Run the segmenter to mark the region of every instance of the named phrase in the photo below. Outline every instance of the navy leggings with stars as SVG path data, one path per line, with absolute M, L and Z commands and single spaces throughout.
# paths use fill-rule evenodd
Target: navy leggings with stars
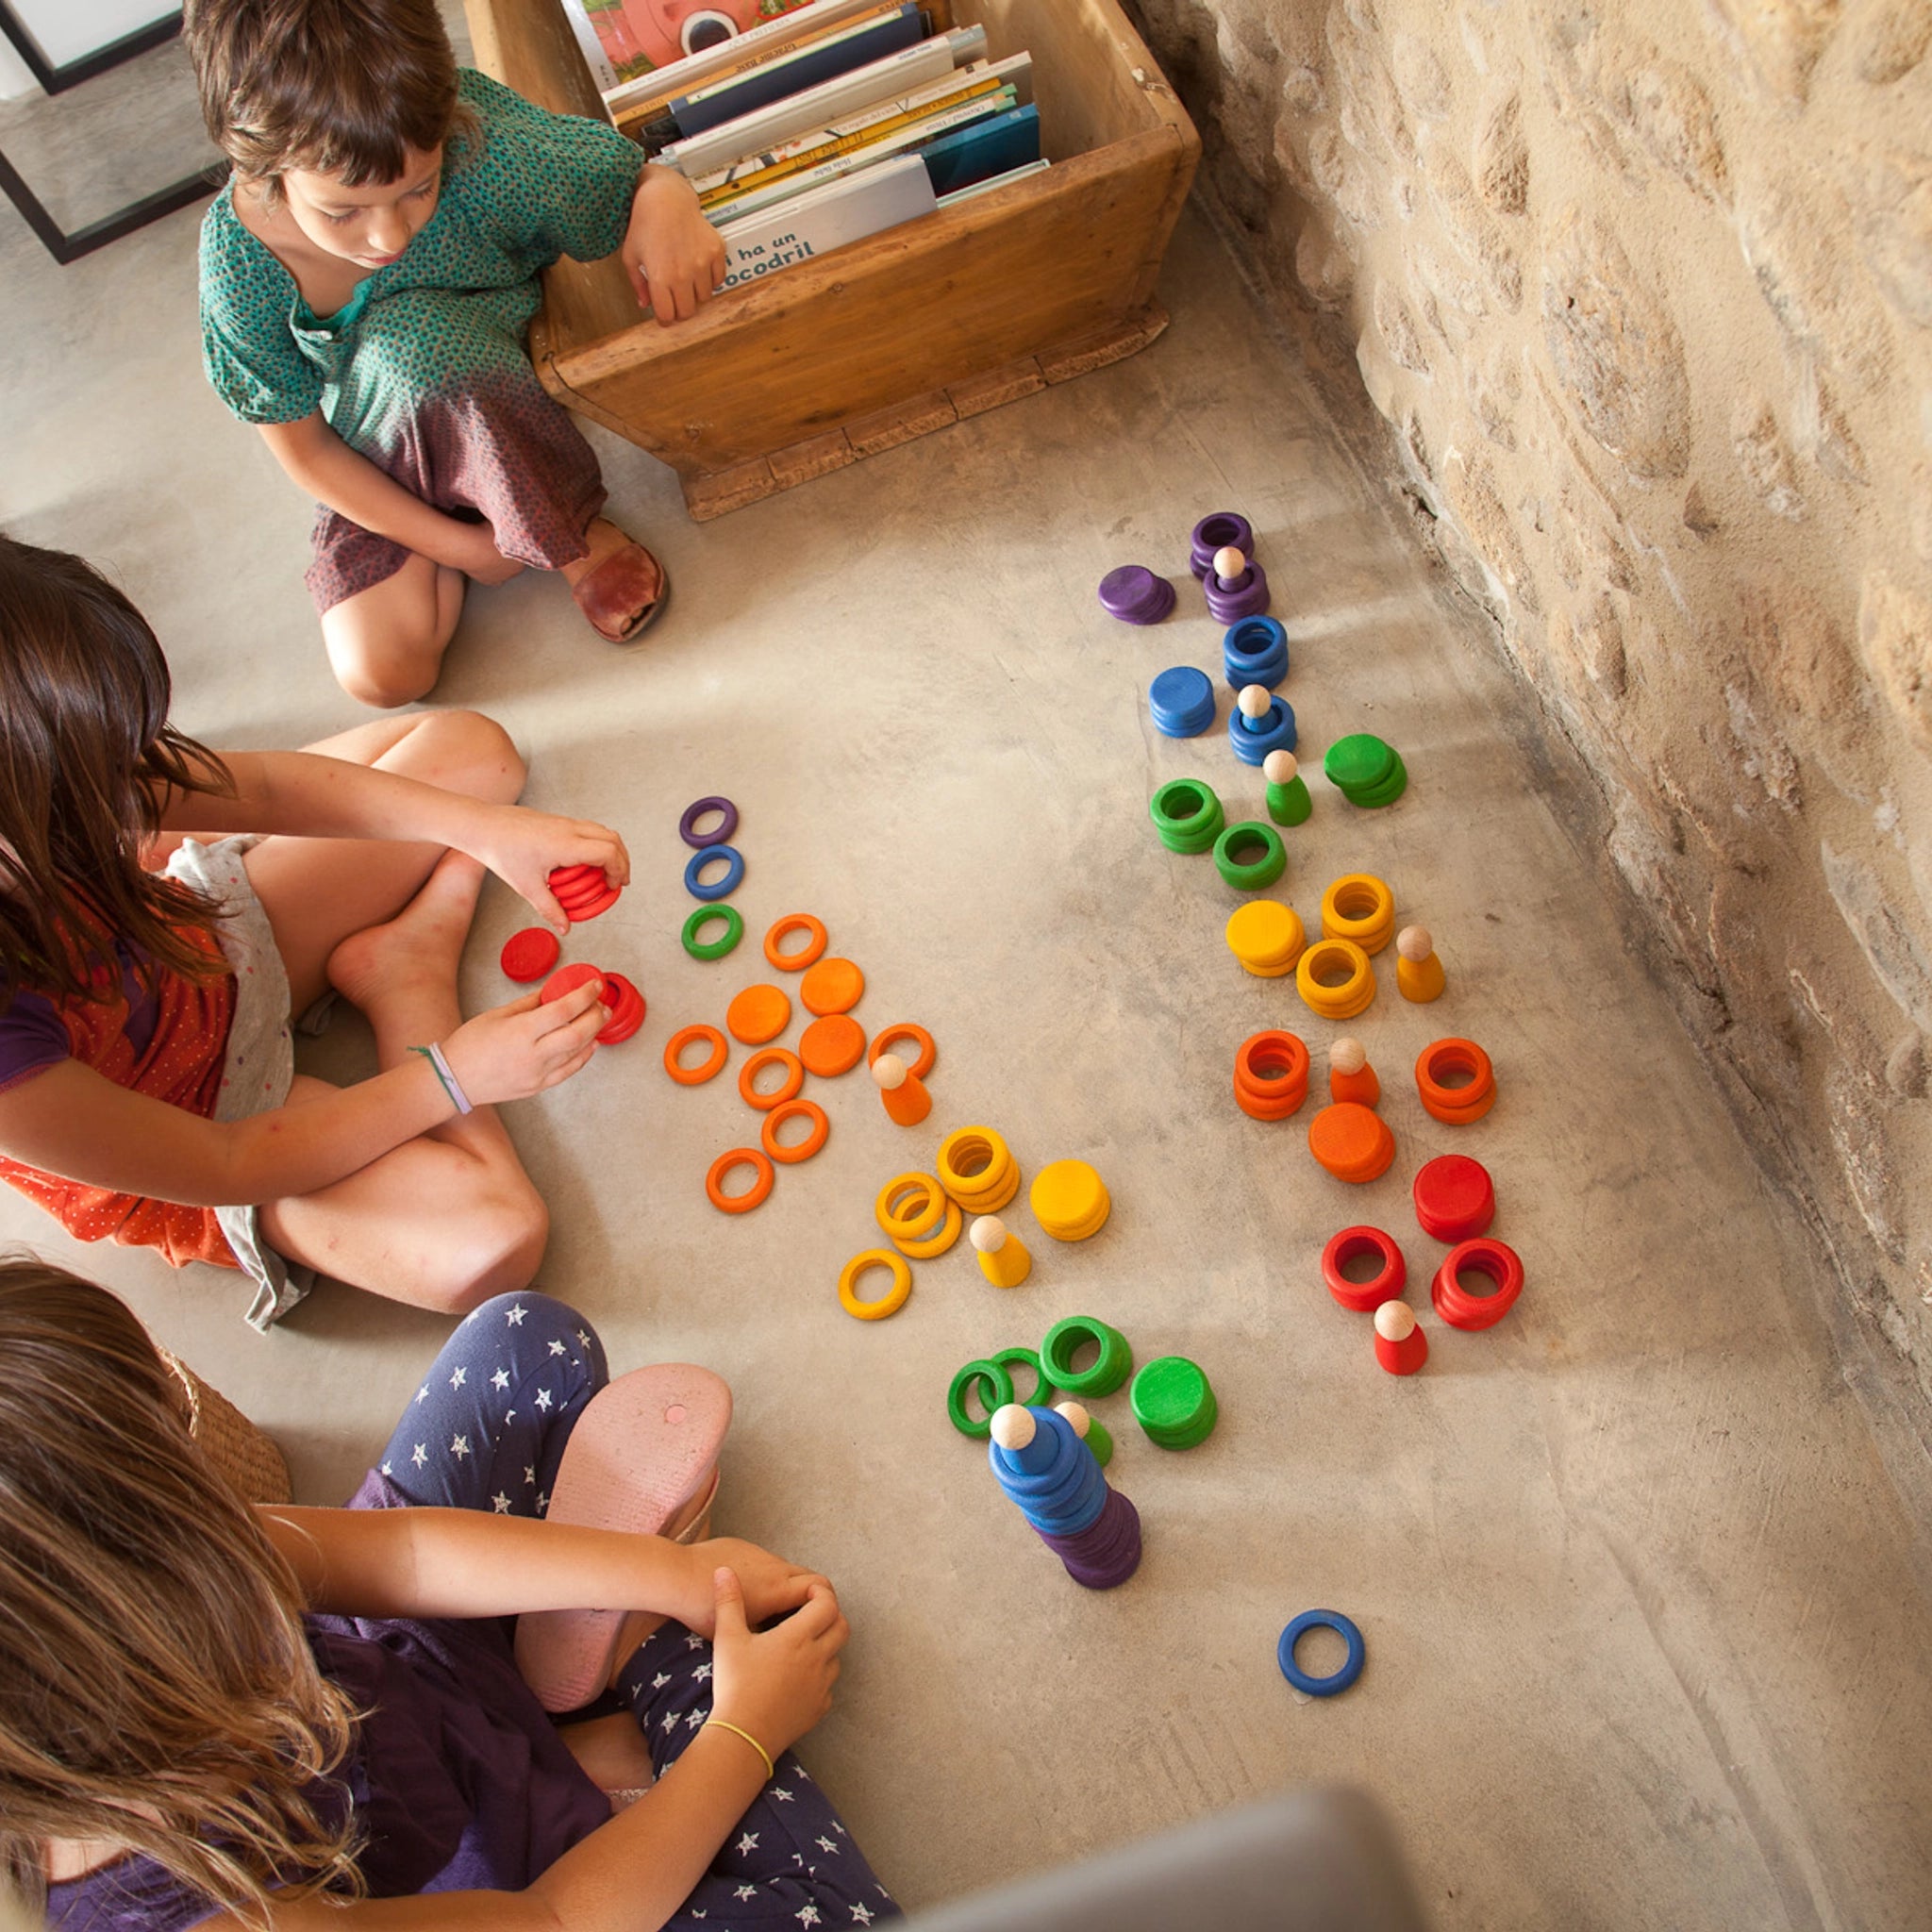
M 493 1298 L 466 1317 L 441 1351 L 384 1451 L 379 1468 L 409 1504 L 470 1507 L 528 1517 L 542 1517 L 571 1428 L 609 1374 L 601 1343 L 589 1324 L 566 1304 L 528 1291 Z M 735 1932 L 743 1927 L 862 1926 L 901 1915 L 796 1755 L 787 1750 L 776 1770 L 667 1930 Z M 668 1622 L 645 1640 L 620 1675 L 619 1691 L 637 1716 L 658 1775 L 675 1762 L 710 1711 L 711 1648 L 708 1641 Z

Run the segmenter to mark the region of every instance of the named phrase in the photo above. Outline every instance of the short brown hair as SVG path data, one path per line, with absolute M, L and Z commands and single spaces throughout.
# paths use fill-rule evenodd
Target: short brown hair
M 445 142 L 460 117 L 455 57 L 434 0 L 187 0 L 182 31 L 197 74 L 209 135 L 245 182 L 268 184 L 291 168 L 337 175 L 349 188 L 394 181 L 404 175 L 409 148 L 427 153 Z

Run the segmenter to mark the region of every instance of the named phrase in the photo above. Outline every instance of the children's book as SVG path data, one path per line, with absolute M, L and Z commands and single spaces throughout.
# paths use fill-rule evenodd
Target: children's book
M 940 113 L 926 115 L 891 133 L 763 186 L 756 181 L 704 208 L 707 218 L 723 229 L 745 216 L 774 209 L 802 192 L 878 165 L 886 158 L 922 151 L 924 144 L 989 116 L 1003 113 L 1013 105 L 1011 89 L 1004 88 Z
M 1041 158 L 1015 168 L 938 197 L 937 206 L 941 208 L 948 208 L 1044 171 L 1051 165 L 1047 159 Z
M 879 10 L 880 0 L 809 0 L 803 5 L 795 3 L 737 36 L 643 72 L 606 92 L 608 109 L 619 118 L 755 63 L 761 58 L 863 14 Z M 585 31 L 597 38 L 591 8 L 600 0 L 563 0 L 564 9 L 581 43 Z
M 1040 133 L 1038 108 L 1030 105 L 973 122 L 919 147 L 936 194 L 946 194 L 1040 159 Z
M 696 134 L 912 44 L 924 36 L 925 23 L 915 0 L 904 0 L 904 4 L 884 18 L 865 19 L 783 53 L 736 76 L 671 99 L 667 109 L 682 135 Z
M 805 7 L 808 0 L 564 0 L 566 16 L 604 92 L 637 77 L 679 63 L 694 52 L 731 43 L 779 16 Z
M 782 143 L 874 106 L 949 80 L 955 71 L 984 58 L 987 36 L 982 25 L 934 35 L 894 54 L 750 113 L 736 117 L 703 134 L 674 142 L 660 149 L 656 158 L 675 164 L 693 181 L 741 158 Z
M 956 109 L 977 107 L 980 112 L 992 111 L 991 96 L 1001 96 L 1000 107 L 1015 105 L 1014 92 L 1001 79 L 982 72 L 956 75 L 944 91 L 902 105 L 894 104 L 853 122 L 817 131 L 817 137 L 789 152 L 749 157 L 693 184 L 707 211 L 747 192 L 760 190 L 859 148 L 873 148 L 906 130 L 924 127 L 927 136 L 940 130 L 925 125 Z
M 764 215 L 743 221 L 724 231 L 727 256 L 724 288 L 735 289 L 935 209 L 936 201 L 926 171 L 916 156 L 907 156 L 872 167 L 793 198 Z

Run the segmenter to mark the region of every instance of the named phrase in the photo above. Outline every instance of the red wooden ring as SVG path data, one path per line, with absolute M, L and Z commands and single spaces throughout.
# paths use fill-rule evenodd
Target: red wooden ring
M 740 1094 L 747 1105 L 758 1110 L 767 1112 L 793 1099 L 803 1087 L 805 1069 L 796 1055 L 783 1047 L 767 1047 L 751 1055 L 742 1065 L 739 1078 Z M 780 1088 L 769 1093 L 759 1091 L 755 1085 L 757 1075 L 771 1064 L 785 1068 L 786 1077 Z
M 774 1175 L 772 1161 L 758 1149 L 741 1148 L 728 1151 L 714 1161 L 707 1175 L 706 1191 L 713 1205 L 727 1214 L 743 1214 L 759 1206 L 772 1191 Z M 724 1192 L 722 1183 L 725 1176 L 740 1166 L 751 1166 L 756 1176 L 753 1186 L 742 1194 L 729 1195 Z
M 1455 1327 L 1472 1331 L 1485 1329 L 1498 1323 L 1515 1303 L 1524 1286 L 1524 1270 L 1520 1259 L 1509 1246 L 1487 1237 L 1463 1241 L 1450 1251 L 1436 1274 L 1431 1290 L 1432 1304 L 1442 1319 Z M 1495 1294 L 1474 1297 L 1462 1288 L 1457 1276 L 1465 1268 L 1485 1274 L 1496 1283 Z
M 1323 1276 L 1331 1295 L 1341 1307 L 1358 1312 L 1369 1312 L 1402 1294 L 1407 1281 L 1406 1260 L 1399 1246 L 1388 1233 L 1370 1225 L 1356 1225 L 1341 1231 L 1328 1241 L 1322 1255 Z M 1381 1257 L 1381 1272 L 1366 1283 L 1351 1280 L 1343 1272 L 1348 1261 L 1370 1253 Z
M 768 1156 L 778 1164 L 795 1164 L 810 1158 L 825 1144 L 829 1130 L 829 1120 L 823 1108 L 808 1099 L 794 1098 L 781 1102 L 767 1112 L 760 1133 L 761 1145 Z M 812 1121 L 812 1130 L 803 1141 L 790 1145 L 779 1143 L 776 1129 L 788 1119 L 801 1115 Z
M 1411 1187 L 1417 1224 L 1433 1239 L 1449 1243 L 1462 1242 L 1487 1232 L 1493 1220 L 1496 1207 L 1492 1179 L 1482 1164 L 1463 1155 L 1443 1155 L 1429 1160 L 1418 1171 Z

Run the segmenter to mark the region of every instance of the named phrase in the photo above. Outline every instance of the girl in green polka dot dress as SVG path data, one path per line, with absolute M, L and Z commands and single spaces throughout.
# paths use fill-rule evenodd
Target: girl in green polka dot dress
M 620 251 L 639 296 L 665 325 L 691 315 L 723 279 L 724 246 L 676 171 L 644 165 L 639 148 L 601 122 L 547 113 L 481 75 L 458 69 L 434 0 L 188 0 L 184 25 L 211 133 L 234 164 L 234 181 L 211 205 L 201 234 L 201 299 L 205 366 L 234 414 L 258 426 L 291 479 L 320 502 L 308 576 L 331 664 L 346 691 L 374 706 L 408 704 L 434 687 L 470 580 L 496 584 L 527 566 L 561 572 L 591 626 L 612 642 L 629 641 L 662 610 L 668 586 L 658 561 L 601 515 L 606 494 L 595 458 L 566 412 L 543 392 L 524 345 L 543 269 L 562 255 L 588 261 Z

